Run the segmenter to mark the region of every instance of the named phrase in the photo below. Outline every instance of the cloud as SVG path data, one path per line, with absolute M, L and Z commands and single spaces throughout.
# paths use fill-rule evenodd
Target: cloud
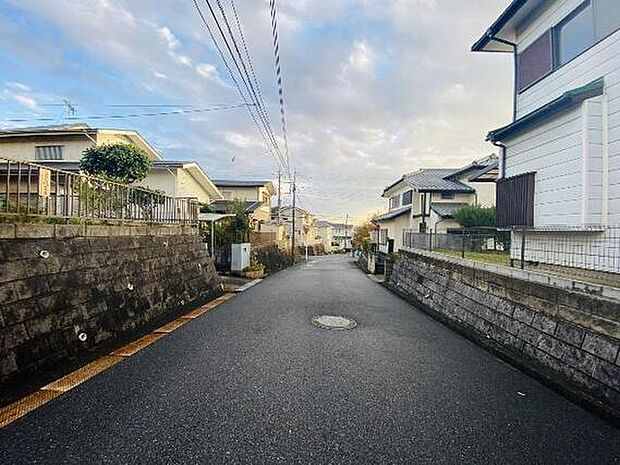
M 176 36 L 172 32 L 168 27 L 164 26 L 158 29 L 160 36 L 165 40 L 167 44 L 168 50 L 173 51 L 177 49 L 180 45 L 180 43 Z
M 374 50 L 364 41 L 358 41 L 353 44 L 352 50 L 348 57 L 347 62 L 344 66 L 345 71 L 349 71 L 349 70 L 361 73 L 372 74 L 376 68 L 377 62 L 377 56 Z
M 32 97 L 27 95 L 19 94 L 14 94 L 13 93 L 12 98 L 20 104 L 32 110 L 36 110 L 38 108 L 37 101 Z
M 279 2 L 280 49 L 291 157 L 302 181 L 300 204 L 326 216 L 364 217 L 368 212 L 386 207 L 380 196 L 382 188 L 406 172 L 423 167 L 459 166 L 493 151 L 484 141 L 487 131 L 510 121 L 512 65 L 510 56 L 474 54 L 468 48 L 503 8 L 497 0 L 471 0 L 464 9 L 462 0 L 283 0 Z M 36 105 L 39 93 L 56 94 L 58 88 L 68 89 L 68 98 L 80 78 L 89 84 L 81 97 L 97 102 L 137 101 L 182 103 L 200 106 L 241 100 L 235 88 L 217 72 L 225 69 L 190 1 L 159 0 L 155 9 L 152 0 L 94 0 L 86 3 L 72 0 L 6 0 L 32 22 L 2 21 L 0 65 L 4 71 L 17 61 L 29 74 L 8 75 L 11 82 L 24 82 L 36 91 L 12 88 L 15 95 L 34 96 Z M 275 166 L 245 109 L 180 117 L 153 118 L 126 122 L 164 149 L 167 158 L 196 158 L 213 177 L 261 176 L 275 172 Z M 274 133 L 281 135 L 278 95 L 275 83 L 268 1 L 236 3 Z M 1 61 L 7 54 L 12 61 Z
M 216 67 L 210 64 L 204 63 L 199 63 L 196 67 L 197 72 L 202 76 L 210 79 L 214 79 L 217 75 L 217 71 Z

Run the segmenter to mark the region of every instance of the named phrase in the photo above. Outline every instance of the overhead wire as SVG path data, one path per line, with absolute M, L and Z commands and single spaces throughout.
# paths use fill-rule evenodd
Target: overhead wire
M 193 0 L 194 5 L 198 14 L 204 25 L 207 32 L 227 70 L 234 85 L 245 103 L 249 105 L 248 98 L 256 103 L 249 92 L 247 97 L 240 84 L 225 55 L 219 42 L 216 38 L 212 28 L 199 5 L 197 0 Z M 274 145 L 265 134 L 265 132 L 258 121 L 257 117 L 250 106 L 248 106 L 248 112 L 253 122 L 257 128 L 268 149 L 271 145 L 270 153 L 279 165 L 286 166 L 285 160 L 276 144 Z M 205 0 L 222 36 L 225 37 L 213 9 L 210 5 L 207 0 Z M 234 58 L 228 45 L 229 51 Z M 245 83 L 242 74 L 241 77 Z
M 242 108 L 253 104 L 247 104 L 240 104 L 223 106 L 219 106 L 207 108 L 200 108 L 160 112 L 137 113 L 127 114 L 103 115 L 77 116 L 68 116 L 62 118 L 65 120 L 94 120 L 117 119 L 148 117 L 198 113 L 204 113 L 216 111 L 222 111 Z M 5 119 L 2 121 L 11 122 L 27 122 L 31 121 L 44 122 L 55 121 L 57 118 L 49 117 L 39 117 L 37 118 L 19 118 Z
M 235 65 L 244 82 L 245 87 L 252 96 L 253 101 L 256 103 L 259 116 L 274 146 L 280 152 L 279 146 L 276 139 L 272 128 L 263 102 L 259 96 L 259 86 L 256 80 L 252 81 L 251 77 L 245 62 L 225 11 L 220 0 L 216 0 L 220 13 L 225 25 L 235 51 L 238 58 L 238 62 L 219 24 L 215 15 L 212 15 L 216 21 L 219 30 L 232 57 Z M 205 0 L 211 11 L 209 0 Z M 238 63 L 240 63 L 243 70 L 240 68 Z M 288 166 L 285 167 L 288 171 Z
M 268 115 L 267 106 L 263 98 L 261 88 L 258 82 L 250 52 L 246 42 L 241 19 L 237 11 L 236 5 L 234 0 L 230 0 L 232 12 L 236 22 L 237 28 L 248 64 L 251 76 L 258 95 L 259 103 L 266 115 Z M 286 155 L 287 172 L 288 170 L 289 179 L 291 179 L 290 159 Z M 270 131 L 274 134 L 269 120 L 267 116 L 267 121 Z
M 278 87 L 280 110 L 281 117 L 282 133 L 284 141 L 284 149 L 287 162 L 290 164 L 286 118 L 283 89 L 280 57 L 279 50 L 279 40 L 277 22 L 277 9 L 276 0 L 270 0 L 270 10 L 272 26 L 272 31 L 276 80 Z

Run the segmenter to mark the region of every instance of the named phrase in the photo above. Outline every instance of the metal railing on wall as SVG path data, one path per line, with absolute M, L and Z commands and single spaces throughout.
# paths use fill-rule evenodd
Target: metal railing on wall
M 501 231 L 495 228 L 478 228 L 474 229 L 464 229 L 450 233 L 434 233 L 432 230 L 426 233 L 422 233 L 411 230 L 403 230 L 403 242 L 404 248 L 415 249 L 421 249 L 440 252 L 443 251 L 448 252 L 452 255 L 459 255 L 464 259 L 473 254 L 483 254 L 487 253 L 504 254 L 508 258 L 511 245 L 511 237 L 510 232 L 505 231 Z
M 413 230 L 403 230 L 403 249 L 420 249 L 446 253 L 450 255 L 481 260 L 520 268 L 539 267 L 554 267 L 578 269 L 609 273 L 620 273 L 620 225 L 550 226 L 542 228 L 531 228 L 508 230 L 489 228 L 463 229 L 448 233 L 433 234 L 432 232 L 420 233 Z
M 141 221 L 159 223 L 197 223 L 200 205 L 196 198 L 182 197 L 172 197 L 160 192 L 141 187 L 125 185 L 98 177 L 49 167 L 39 164 L 8 159 L 0 156 L 0 214 L 32 215 L 69 218 Z

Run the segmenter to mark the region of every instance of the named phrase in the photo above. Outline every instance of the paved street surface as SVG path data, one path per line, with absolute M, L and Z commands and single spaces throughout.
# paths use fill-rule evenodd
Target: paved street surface
M 576 463 L 599 464 L 620 462 L 620 431 L 575 405 L 422 313 L 367 278 L 346 256 L 323 257 L 279 273 L 29 415 L 0 430 L 0 464 L 33 463 L 198 463 L 435 463 Z M 320 330 L 310 323 L 316 314 L 346 315 L 355 319 L 358 327 L 347 331 Z

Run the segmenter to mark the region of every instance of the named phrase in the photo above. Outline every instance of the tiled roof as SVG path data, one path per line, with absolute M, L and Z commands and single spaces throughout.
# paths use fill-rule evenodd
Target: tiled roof
M 431 209 L 441 217 L 451 217 L 453 212 L 469 204 L 465 203 L 431 203 Z
M 455 169 L 424 169 L 419 171 L 408 174 L 405 179 L 405 183 L 416 191 L 432 191 L 455 192 L 469 193 L 475 190 L 460 182 L 451 180 L 447 178 L 459 170 Z
M 379 216 L 374 219 L 376 221 L 384 221 L 392 219 L 404 214 L 405 214 L 411 211 L 411 206 L 409 205 L 407 206 L 398 208 L 390 211 L 384 214 Z

